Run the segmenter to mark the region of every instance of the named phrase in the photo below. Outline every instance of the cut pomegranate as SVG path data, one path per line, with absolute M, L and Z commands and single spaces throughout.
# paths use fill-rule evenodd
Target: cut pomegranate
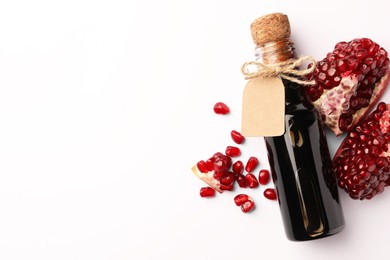
M 250 173 L 250 172 L 254 172 L 253 171 L 257 166 L 259 162 L 257 158 L 252 156 L 252 157 L 249 158 L 245 168 L 246 171 Z
M 239 160 L 234 163 L 233 164 L 232 169 L 235 174 L 242 174 L 244 170 L 244 166 L 242 162 L 242 161 Z
M 343 189 L 354 199 L 370 199 L 384 191 L 385 186 L 389 186 L 390 166 L 390 105 L 381 102 L 373 112 L 365 119 L 360 122 L 356 128 L 347 135 L 338 149 L 333 160 L 333 168 L 337 178 L 339 186 Z
M 376 43 L 366 37 L 359 39 L 355 39 L 349 42 L 341 42 L 337 43 L 333 51 L 327 54 L 326 58 L 318 62 L 316 67 L 310 78 L 315 78 L 316 84 L 312 86 L 305 87 L 305 94 L 322 116 L 326 125 L 338 136 L 343 132 L 347 132 L 357 125 L 360 120 L 365 117 L 372 106 L 376 103 L 386 87 L 390 77 L 389 63 L 388 53 Z
M 245 176 L 247 186 L 250 188 L 257 188 L 259 185 L 259 183 L 256 177 L 251 173 L 247 173 Z
M 268 170 L 264 169 L 262 169 L 261 171 L 260 169 L 259 176 L 259 182 L 261 185 L 265 185 L 268 184 L 268 183 L 270 179 L 270 174 Z
M 225 190 L 229 190 L 229 191 L 233 190 L 235 178 L 234 174 L 231 172 L 229 170 L 232 164 L 232 160 L 230 157 L 223 154 L 219 152 L 217 152 L 205 162 L 204 160 L 199 161 L 196 165 L 191 168 L 194 174 L 206 183 L 211 187 L 217 191 L 221 193 Z
M 241 153 L 240 149 L 237 147 L 231 146 L 227 146 L 226 151 L 225 149 L 225 154 L 230 157 L 238 157 Z
M 224 103 L 222 102 L 218 102 L 215 104 L 213 109 L 216 114 L 220 114 L 225 115 L 229 113 L 230 111 L 229 107 Z
M 200 190 L 200 196 L 203 197 L 214 197 L 215 195 L 215 190 L 213 188 L 209 187 L 202 187 Z
M 232 130 L 231 133 L 231 137 L 234 142 L 238 144 L 242 144 L 244 142 L 245 138 L 241 133 L 235 130 Z
M 276 200 L 277 198 L 277 197 L 275 189 L 271 188 L 267 188 L 263 193 L 264 197 L 270 200 Z

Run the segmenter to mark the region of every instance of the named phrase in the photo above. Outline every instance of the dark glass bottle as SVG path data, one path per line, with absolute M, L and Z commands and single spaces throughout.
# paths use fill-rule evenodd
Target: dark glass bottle
M 338 189 L 331 165 L 331 160 L 325 133 L 321 119 L 317 111 L 306 101 L 302 92 L 302 85 L 283 79 L 285 90 L 285 132 L 282 136 L 270 137 L 265 137 L 265 141 L 273 179 L 277 192 L 282 217 L 287 237 L 294 241 L 302 241 L 316 239 L 336 234 L 344 228 L 344 219 L 338 193 Z M 266 43 L 256 48 L 256 59 L 264 64 L 270 64 L 287 60 L 294 57 L 294 50 L 293 45 L 287 38 L 279 41 Z

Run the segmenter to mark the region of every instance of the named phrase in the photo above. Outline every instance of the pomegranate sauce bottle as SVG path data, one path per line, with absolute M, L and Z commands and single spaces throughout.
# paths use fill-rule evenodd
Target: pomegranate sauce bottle
M 344 219 L 339 197 L 337 183 L 331 165 L 331 159 L 321 118 L 315 109 L 305 99 L 302 91 L 304 86 L 282 78 L 285 94 L 285 132 L 282 136 L 264 137 L 273 180 L 277 193 L 284 227 L 288 239 L 294 241 L 303 241 L 316 239 L 329 236 L 340 232 L 344 226 Z M 274 13 L 256 19 L 251 25 L 251 31 L 256 47 L 256 60 L 265 65 L 270 65 L 288 60 L 294 59 L 294 47 L 290 39 L 290 24 L 287 16 L 279 13 Z

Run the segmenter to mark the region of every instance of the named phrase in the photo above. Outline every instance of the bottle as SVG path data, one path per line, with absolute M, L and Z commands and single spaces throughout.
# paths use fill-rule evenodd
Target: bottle
M 284 227 L 288 239 L 294 241 L 303 241 L 316 239 L 329 236 L 340 232 L 344 226 L 344 219 L 338 192 L 337 183 L 332 169 L 331 160 L 323 124 L 318 112 L 305 99 L 302 91 L 303 87 L 291 81 L 282 79 L 285 90 L 285 131 L 283 135 L 272 137 L 264 137 L 273 180 L 277 193 Z M 294 47 L 290 39 L 290 25 L 287 15 L 275 13 L 256 19 L 251 25 L 251 31 L 256 46 L 256 60 L 266 65 L 284 61 L 294 58 Z

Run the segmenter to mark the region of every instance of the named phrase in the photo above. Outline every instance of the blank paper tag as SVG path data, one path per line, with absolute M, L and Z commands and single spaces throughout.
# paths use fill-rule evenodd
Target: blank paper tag
M 275 77 L 269 78 L 263 78 L 259 77 L 250 80 L 245 87 L 243 96 L 242 117 L 242 126 L 241 133 L 246 137 L 269 136 L 279 136 L 283 134 L 285 130 L 285 121 L 284 117 L 285 113 L 285 101 L 284 86 L 280 78 Z

